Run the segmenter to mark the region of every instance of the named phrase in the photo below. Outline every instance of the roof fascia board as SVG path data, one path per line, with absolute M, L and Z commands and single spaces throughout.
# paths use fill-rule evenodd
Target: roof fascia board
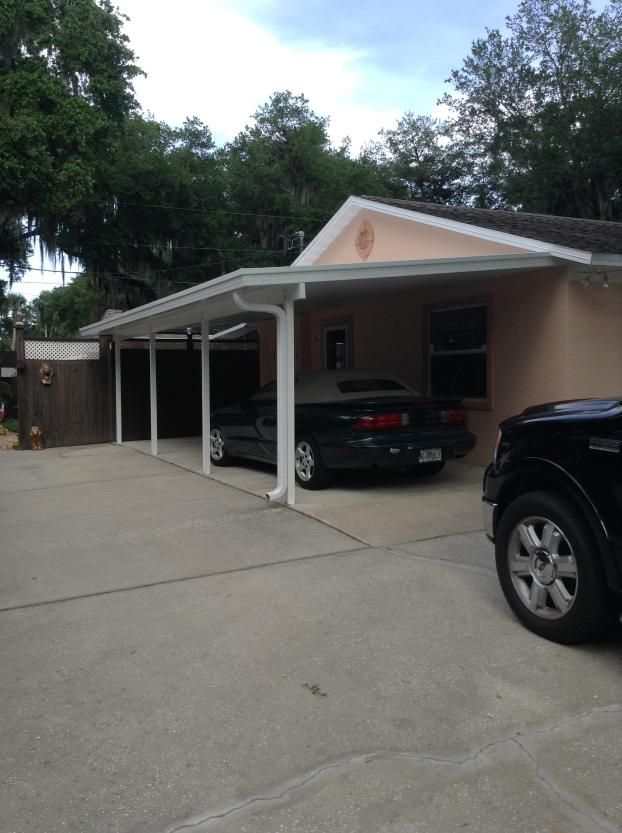
M 592 256 L 591 265 L 601 267 L 622 268 L 622 255 L 610 254 L 596 254 Z
M 355 197 L 349 197 L 331 219 L 320 231 L 307 247 L 292 263 L 293 267 L 313 265 L 315 261 L 331 244 L 348 225 L 361 209 L 360 202 L 367 202 Z
M 110 318 L 81 328 L 81 336 L 96 336 L 104 334 L 145 334 L 151 326 L 160 328 L 164 323 L 187 320 L 191 308 L 198 309 L 211 301 L 224 303 L 226 295 L 244 288 L 253 294 L 306 282 L 314 283 L 399 277 L 406 275 L 419 276 L 446 274 L 461 274 L 496 271 L 514 271 L 524 269 L 549 268 L 559 264 L 559 259 L 549 253 L 489 255 L 474 257 L 359 264 L 344 264 L 298 267 L 286 267 L 240 270 Z
M 324 252 L 359 211 L 365 209 L 389 216 L 438 228 L 505 245 L 513 246 L 532 252 L 549 252 L 565 259 L 584 264 L 590 264 L 592 256 L 591 252 L 561 246 L 529 238 L 418 212 L 357 197 L 350 197 L 329 223 L 323 228 L 305 251 L 294 262 L 294 266 L 310 265 Z
M 360 280 L 386 278 L 408 275 L 417 276 L 487 272 L 492 271 L 513 271 L 538 268 L 549 268 L 561 265 L 560 259 L 549 253 L 518 253 L 516 254 L 490 255 L 461 258 L 451 258 L 405 261 L 394 261 L 360 264 L 341 264 L 300 267 L 283 267 L 280 272 L 273 274 L 269 283 L 276 286 L 288 285 L 296 281 L 307 283 L 320 283 L 344 280 Z M 250 288 L 265 285 L 256 281 L 244 282 Z

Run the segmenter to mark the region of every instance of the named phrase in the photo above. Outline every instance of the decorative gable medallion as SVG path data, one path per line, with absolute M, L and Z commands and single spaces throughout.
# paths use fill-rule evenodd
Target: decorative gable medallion
M 374 233 L 372 224 L 365 220 L 360 224 L 355 240 L 355 247 L 361 259 L 366 260 L 371 253 L 374 243 Z

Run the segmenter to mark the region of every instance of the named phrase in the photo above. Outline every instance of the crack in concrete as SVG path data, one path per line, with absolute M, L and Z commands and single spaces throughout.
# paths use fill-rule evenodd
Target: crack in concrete
M 289 779 L 271 792 L 252 796 L 236 804 L 225 806 L 200 817 L 196 817 L 166 829 L 163 833 L 181 833 L 192 830 L 196 833 L 206 833 L 213 823 L 243 812 L 255 805 L 280 803 L 291 793 L 300 790 L 331 772 L 346 772 L 377 761 L 406 760 L 421 764 L 433 764 L 459 769 L 484 757 L 491 750 L 497 750 L 500 755 L 507 754 L 509 746 L 519 750 L 520 757 L 527 758 L 535 776 L 566 810 L 572 816 L 578 817 L 582 822 L 589 822 L 605 833 L 621 833 L 622 829 L 612 824 L 594 808 L 556 784 L 552 776 L 543 774 L 543 767 L 526 747 L 524 741 L 536 736 L 559 731 L 581 721 L 603 715 L 610 715 L 622 712 L 622 704 L 612 704 L 607 706 L 594 708 L 576 715 L 567 716 L 554 723 L 549 723 L 524 733 L 516 732 L 487 742 L 464 755 L 446 757 L 406 751 L 378 750 L 361 753 L 325 763 L 296 778 Z
M 604 833 L 620 833 L 620 828 L 616 825 L 611 824 L 608 819 L 599 812 L 596 808 L 591 806 L 561 786 L 555 783 L 551 775 L 546 776 L 544 766 L 533 756 L 529 750 L 518 738 L 514 737 L 510 741 L 519 748 L 529 760 L 535 776 L 555 797 L 560 803 L 571 810 L 570 815 L 578 816 L 581 821 L 591 823 Z
M 13 489 L 5 494 L 23 494 L 48 491 L 51 489 L 57 490 L 62 489 L 69 489 L 74 487 L 89 486 L 97 486 L 102 483 L 109 483 L 120 482 L 119 474 L 109 478 L 97 478 L 93 480 L 71 482 L 69 483 L 56 483 L 35 487 L 23 489 Z M 123 482 L 134 480 L 147 480 L 161 478 L 179 478 L 178 473 L 158 472 L 151 474 L 128 475 L 123 478 Z
M 258 570 L 272 567 L 276 567 L 324 558 L 341 557 L 358 554 L 364 554 L 369 550 L 355 547 L 351 549 L 334 552 L 314 554 L 293 558 L 236 567 L 234 568 L 193 575 L 177 577 L 130 586 L 113 588 L 65 597 L 37 601 L 10 606 L 0 607 L 0 613 L 9 612 L 81 600 L 106 596 L 118 593 L 136 591 L 201 579 L 205 579 Z
M 147 514 L 153 511 L 153 505 L 145 504 L 122 509 L 107 511 L 81 512 L 75 520 L 81 522 L 95 517 L 100 521 L 121 516 L 135 515 L 143 512 Z M 194 498 L 185 497 L 174 500 L 167 496 L 166 501 L 168 509 L 173 509 L 178 505 L 186 507 L 192 504 L 205 504 L 211 500 L 207 495 Z M 9 526 L 3 526 L 3 532 L 18 532 L 23 529 L 30 530 L 49 527 L 49 520 L 38 522 L 32 522 L 28 520 Z M 273 504 L 271 505 L 262 504 L 247 512 L 250 518 L 253 514 L 265 513 L 284 512 L 285 507 Z M 141 534 L 143 529 L 137 529 L 127 534 Z M 82 546 L 84 538 L 79 541 Z M 231 516 L 222 516 L 226 518 Z

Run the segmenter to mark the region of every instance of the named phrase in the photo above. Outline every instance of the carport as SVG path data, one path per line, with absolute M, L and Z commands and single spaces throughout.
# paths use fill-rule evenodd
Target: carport
M 158 455 L 156 352 L 156 335 L 185 327 L 201 333 L 202 473 L 210 476 L 210 368 L 209 328 L 216 326 L 228 326 L 273 318 L 276 323 L 277 435 L 277 485 L 265 495 L 269 501 L 295 504 L 295 439 L 294 406 L 295 358 L 294 340 L 295 313 L 327 307 L 364 298 L 368 301 L 409 289 L 455 285 L 479 279 L 502 277 L 557 266 L 560 260 L 548 253 L 523 253 L 378 263 L 323 265 L 239 270 L 151 303 L 82 328 L 81 336 L 112 336 L 115 348 L 116 442 L 123 443 L 121 376 L 121 341 L 131 337 L 149 337 L 150 447 L 152 455 Z

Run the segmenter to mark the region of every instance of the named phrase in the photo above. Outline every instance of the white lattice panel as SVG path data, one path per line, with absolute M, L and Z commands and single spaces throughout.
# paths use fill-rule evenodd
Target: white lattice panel
M 45 341 L 25 340 L 25 358 L 29 360 L 56 361 L 96 360 L 100 358 L 100 346 L 98 341 Z

